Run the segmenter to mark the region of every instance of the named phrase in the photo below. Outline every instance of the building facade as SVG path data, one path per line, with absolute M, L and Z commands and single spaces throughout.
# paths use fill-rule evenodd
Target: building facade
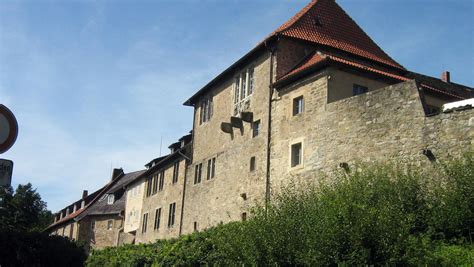
M 153 160 L 146 165 L 146 169 L 122 185 L 124 203 L 120 213 L 110 214 L 102 210 L 97 211 L 94 228 L 97 235 L 104 234 L 103 246 L 92 246 L 97 248 L 125 243 L 146 243 L 203 230 L 221 223 L 247 219 L 252 205 L 269 201 L 280 188 L 292 182 L 303 182 L 313 179 L 318 172 L 329 172 L 338 168 L 351 169 L 356 162 L 376 162 L 393 161 L 428 165 L 439 160 L 454 158 L 474 149 L 474 109 L 465 108 L 448 112 L 443 111 L 443 104 L 474 98 L 473 88 L 452 82 L 447 71 L 439 79 L 409 71 L 384 52 L 341 8 L 334 0 L 313 0 L 302 10 L 267 37 L 253 49 L 189 98 L 184 104 L 194 109 L 193 128 L 191 133 L 170 146 L 171 153 Z M 77 222 L 92 225 L 93 205 L 87 205 Z M 111 192 L 109 187 L 99 195 L 104 198 Z M 68 229 L 50 228 L 60 232 Z M 112 219 L 112 229 L 107 230 Z

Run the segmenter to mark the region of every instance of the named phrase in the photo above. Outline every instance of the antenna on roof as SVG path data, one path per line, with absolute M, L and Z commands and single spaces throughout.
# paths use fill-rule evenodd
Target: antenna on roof
M 159 155 L 161 158 L 162 144 L 162 134 L 160 137 L 160 146 Z

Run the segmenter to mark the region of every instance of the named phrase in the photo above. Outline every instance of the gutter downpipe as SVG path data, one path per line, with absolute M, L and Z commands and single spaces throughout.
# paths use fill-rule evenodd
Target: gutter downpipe
M 188 166 L 192 165 L 192 160 L 194 148 L 194 140 L 195 128 L 196 112 L 196 108 L 194 108 L 192 134 L 190 146 L 191 158 L 188 157 L 179 151 L 178 153 L 185 158 L 185 170 L 184 174 L 182 198 L 181 208 L 181 212 L 179 230 L 179 236 L 181 236 L 182 235 L 183 227 L 184 209 L 185 199 L 186 190 L 187 178 L 187 172 Z M 186 162 L 189 161 L 189 164 Z
M 268 207 L 270 202 L 270 189 L 271 191 L 270 182 L 270 162 L 271 154 L 270 156 L 271 140 L 271 118 L 272 106 L 273 84 L 274 60 L 274 56 L 276 49 L 275 45 L 265 42 L 265 46 L 269 49 L 270 53 L 270 64 L 269 87 L 268 111 L 268 121 L 267 144 L 267 156 L 266 162 L 267 160 L 266 176 L 265 199 L 265 213 L 269 212 L 268 211 Z

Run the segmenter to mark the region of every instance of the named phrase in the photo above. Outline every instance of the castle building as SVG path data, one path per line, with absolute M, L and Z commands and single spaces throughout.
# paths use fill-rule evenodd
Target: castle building
M 435 161 L 457 157 L 474 148 L 474 109 L 472 109 L 473 88 L 452 82 L 448 71 L 439 79 L 409 71 L 384 52 L 342 9 L 334 0 L 313 0 L 292 18 L 277 29 L 250 51 L 190 97 L 184 104 L 194 109 L 192 134 L 171 145 L 171 154 L 155 159 L 146 165 L 147 169 L 125 186 L 124 232 L 134 237 L 125 239 L 122 243 L 145 243 L 203 230 L 221 223 L 247 219 L 252 205 L 256 202 L 271 201 L 272 195 L 291 181 L 306 181 L 314 178 L 318 172 L 327 172 L 341 167 L 348 170 L 358 161 L 368 162 L 393 160 L 421 164 L 431 164 Z M 442 110 L 445 104 L 468 99 L 455 110 Z

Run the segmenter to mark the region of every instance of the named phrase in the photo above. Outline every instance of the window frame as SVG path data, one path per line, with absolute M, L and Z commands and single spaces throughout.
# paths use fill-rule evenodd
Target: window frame
M 108 220 L 107 221 L 107 230 L 113 230 L 114 224 L 114 220 L 110 219 Z
M 174 163 L 173 168 L 173 176 L 172 183 L 175 184 L 178 182 L 179 174 L 179 166 L 180 162 L 178 161 Z
M 301 95 L 300 96 L 293 98 L 292 103 L 292 114 L 293 116 L 297 116 L 303 113 L 304 111 L 304 97 L 305 96 Z
M 260 120 L 253 121 L 252 124 L 252 138 L 255 138 L 260 135 L 261 127 L 261 120 L 259 119 Z
M 195 165 L 194 183 L 195 185 L 201 183 L 202 179 L 202 165 L 204 164 L 200 163 Z
M 107 199 L 107 205 L 111 205 L 115 202 L 115 198 L 114 194 L 108 194 Z
M 292 169 L 302 168 L 304 163 L 304 145 L 302 140 L 297 140 L 299 141 L 295 141 L 290 144 L 290 155 L 289 160 L 291 170 Z M 298 146 L 299 144 L 299 147 L 298 164 L 294 164 L 294 156 L 295 154 L 293 150 L 294 147 Z
M 164 184 L 165 174 L 165 170 L 161 170 L 157 176 L 158 176 L 158 192 L 160 192 L 164 190 Z
M 175 222 L 176 208 L 176 202 L 174 202 L 169 205 L 169 211 L 168 224 L 168 228 L 170 228 L 174 227 Z
M 141 230 L 142 234 L 143 234 L 147 232 L 148 216 L 148 212 L 146 213 L 144 213 L 142 217 L 142 232 Z
M 161 213 L 162 209 L 161 207 L 156 209 L 155 210 L 154 230 L 156 230 L 154 231 L 159 230 L 161 222 Z
M 245 101 L 251 98 L 255 90 L 255 66 L 250 66 L 240 71 L 234 76 L 233 85 L 233 101 L 234 105 L 233 114 L 236 115 L 240 112 L 241 107 Z

